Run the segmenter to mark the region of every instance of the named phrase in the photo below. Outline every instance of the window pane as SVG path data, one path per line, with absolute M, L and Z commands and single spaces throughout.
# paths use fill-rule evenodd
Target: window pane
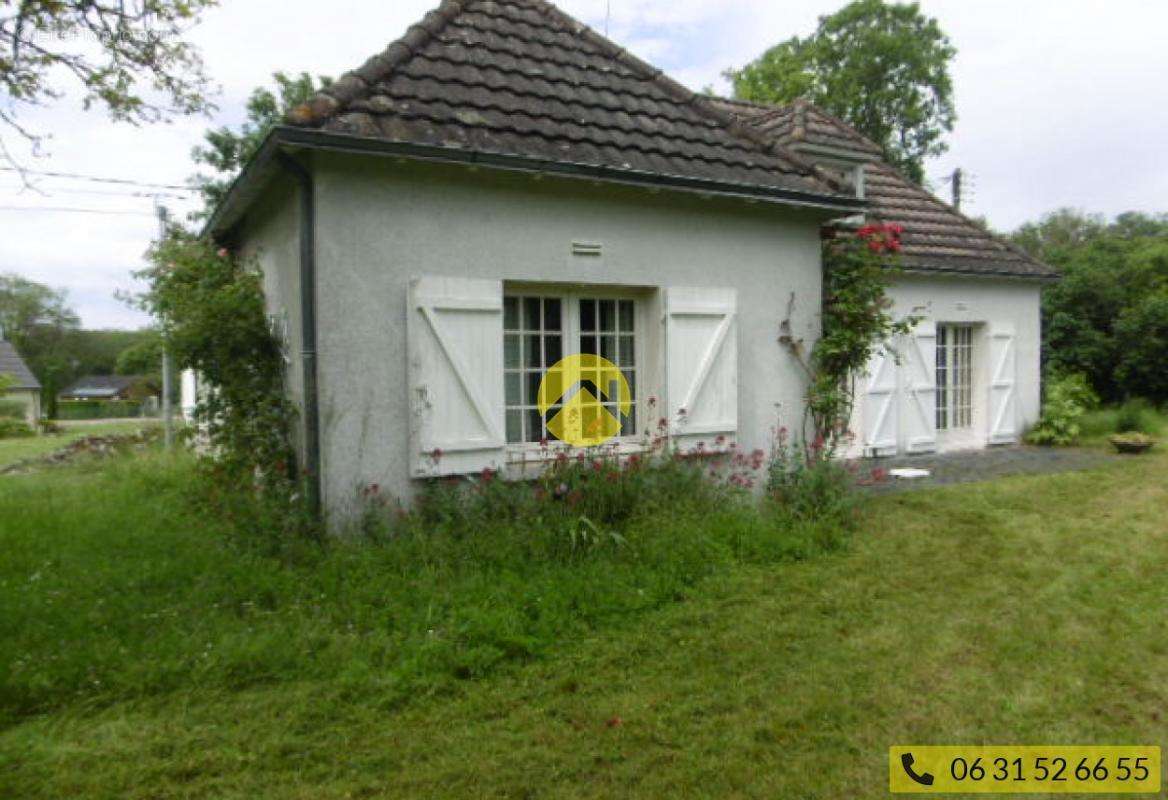
M 541 327 L 541 319 L 540 302 L 539 298 L 524 298 L 524 324 L 525 330 L 532 331 L 538 331 Z
M 550 367 L 553 366 L 563 358 L 562 345 L 562 337 L 558 335 L 553 335 L 545 337 L 546 366 Z
M 516 335 L 506 335 L 504 340 L 505 350 L 505 367 L 510 368 L 518 368 L 520 365 L 520 337 Z
M 511 297 L 504 298 L 505 330 L 518 330 L 519 326 L 519 298 Z
M 561 300 L 557 298 L 546 298 L 544 301 L 544 330 L 549 331 L 557 331 L 561 330 Z
M 536 336 L 524 336 L 524 366 L 531 368 L 538 368 L 542 367 L 542 358 L 540 342 L 540 337 Z
M 549 404 L 554 403 L 561 399 L 567 387 L 563 387 L 563 372 L 559 370 L 549 370 L 545 375 L 543 382 L 544 389 L 546 396 L 543 400 Z
M 619 305 L 620 307 L 620 317 L 619 324 L 621 332 L 630 333 L 634 331 L 634 305 L 632 300 L 622 300 Z
M 543 374 L 539 372 L 526 372 L 525 384 L 526 388 L 524 398 L 524 405 L 536 405 L 538 398 L 538 390 L 542 380 Z
M 508 373 L 505 375 L 506 397 L 506 406 L 517 406 L 522 404 L 521 397 L 521 379 L 519 373 Z
M 599 355 L 611 361 L 615 361 L 618 357 L 616 351 L 616 336 L 600 336 L 600 351 Z
M 542 416 L 538 410 L 533 409 L 525 412 L 527 425 L 526 436 L 528 442 L 540 442 L 543 436 Z
M 511 410 L 506 412 L 506 434 L 508 443 L 520 443 L 524 441 L 522 429 L 522 412 L 518 410 Z
M 620 336 L 619 361 L 619 365 L 623 367 L 636 366 L 634 340 L 632 336 Z
M 580 300 L 580 321 L 581 331 L 587 332 L 596 330 L 596 301 L 590 299 Z
M 580 336 L 580 353 L 584 354 L 597 355 L 597 340 L 595 336 Z
M 616 301 L 612 300 L 599 300 L 600 322 L 600 330 L 604 332 L 614 332 L 616 328 Z
M 637 435 L 637 426 L 636 409 L 634 405 L 629 414 L 622 419 L 622 426 L 621 435 L 627 437 L 633 437 Z

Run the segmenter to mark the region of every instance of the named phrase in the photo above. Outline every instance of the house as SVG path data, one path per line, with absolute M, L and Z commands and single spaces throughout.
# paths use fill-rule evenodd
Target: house
M 5 404 L 14 403 L 21 404 L 25 421 L 32 426 L 41 418 L 41 385 L 11 343 L 0 337 L 0 375 L 12 381 L 5 388 L 0 397 L 0 402 Z
M 962 450 L 1017 442 L 1024 431 L 1040 417 L 1041 289 L 1058 275 L 1054 270 L 999 239 L 899 173 L 882 160 L 880 147 L 840 120 L 801 100 L 781 108 L 720 100 L 720 105 L 782 146 L 848 179 L 868 203 L 866 219 L 904 226 L 903 271 L 889 291 L 895 316 L 919 318 L 913 334 L 881 351 L 858 382 L 852 455 L 878 456 Z
M 281 332 L 290 361 L 289 390 L 301 410 L 298 443 L 310 479 L 309 496 L 336 517 L 356 511 L 361 488 L 372 484 L 407 499 L 422 479 L 495 470 L 521 475 L 554 452 L 555 417 L 583 395 L 586 415 L 616 419 L 612 447 L 630 453 L 643 446 L 645 433 L 666 425 L 681 447 L 767 449 L 777 426 L 797 427 L 802 421 L 805 372 L 780 341 L 780 328 L 812 344 L 820 332 L 822 226 L 866 213 L 871 197 L 909 203 L 907 223 L 932 226 L 936 211 L 916 212 L 928 193 L 898 186 L 875 154 L 858 146 L 820 154 L 812 138 L 759 118 L 765 112 L 696 95 L 542 0 L 447 0 L 401 39 L 317 95 L 271 132 L 207 224 L 207 232 L 260 266 L 274 330 Z M 956 336 L 964 350 L 952 356 L 960 374 L 991 355 L 966 351 L 1000 344 L 1001 329 L 966 333 L 985 294 L 1020 308 L 1008 352 L 1013 437 L 1037 412 L 1029 393 L 1020 403 L 1015 369 L 1027 370 L 1026 387 L 1037 386 L 1036 323 L 1040 266 L 1029 276 L 953 273 L 923 262 L 897 284 L 899 310 L 933 309 L 919 336 L 922 381 L 889 366 L 864 402 L 888 398 L 898 416 L 930 401 L 936 336 Z M 596 394 L 540 390 L 562 359 L 599 357 L 614 364 L 623 378 L 618 398 L 592 380 Z M 985 389 L 982 416 L 1006 384 L 1001 374 Z M 982 240 L 958 216 L 958 239 Z M 922 430 L 934 428 L 937 409 L 929 407 Z M 931 226 L 908 246 L 935 240 Z M 957 383 L 961 397 L 979 388 Z M 967 261 L 962 249 L 948 264 Z M 923 447 L 914 433 L 907 449 Z
M 145 396 L 153 394 L 148 385 L 149 379 L 143 376 L 101 375 L 90 375 L 79 378 L 57 396 L 60 401 L 100 401 L 104 402 L 141 400 Z

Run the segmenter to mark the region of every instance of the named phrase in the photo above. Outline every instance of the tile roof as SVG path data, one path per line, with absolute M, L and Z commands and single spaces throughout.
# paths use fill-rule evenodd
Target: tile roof
M 543 0 L 445 0 L 402 38 L 289 114 L 292 125 L 361 137 L 613 169 L 622 171 L 837 197 L 848 195 L 842 186 L 703 96 L 691 92 Z
M 916 270 L 1044 278 L 1058 277 L 1055 269 L 1032 258 L 988 231 L 903 175 L 883 160 L 881 148 L 846 123 L 803 100 L 779 107 L 734 101 L 720 100 L 719 105 L 724 110 L 751 124 L 782 146 L 797 148 L 801 145 L 817 145 L 845 151 L 865 164 L 865 196 L 870 204 L 868 215 L 881 222 L 901 224 L 905 227 L 903 261 L 905 266 Z
M 0 339 L 0 375 L 8 375 L 16 378 L 16 383 L 10 388 L 19 389 L 41 389 L 40 385 L 36 378 L 10 342 Z
M 59 395 L 63 397 L 103 398 L 114 397 L 129 389 L 144 379 L 140 376 L 102 375 L 88 375 L 78 379 Z

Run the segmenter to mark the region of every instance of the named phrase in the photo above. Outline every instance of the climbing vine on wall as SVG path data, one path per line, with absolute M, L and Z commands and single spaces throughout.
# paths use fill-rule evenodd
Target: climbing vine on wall
M 887 290 L 899 267 L 902 227 L 897 225 L 873 224 L 855 230 L 834 230 L 825 234 L 823 245 L 823 290 L 822 335 L 807 358 L 794 342 L 789 344 L 810 373 L 806 401 L 805 448 L 810 458 L 827 457 L 835 453 L 851 434 L 849 428 L 855 401 L 855 379 L 863 373 L 875 351 L 896 337 L 909 332 L 918 321 L 914 318 L 898 320 L 892 315 Z

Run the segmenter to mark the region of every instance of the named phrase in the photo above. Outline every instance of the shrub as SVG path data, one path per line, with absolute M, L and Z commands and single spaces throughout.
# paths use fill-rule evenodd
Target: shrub
M 1025 438 L 1031 444 L 1046 446 L 1071 446 L 1077 443 L 1082 433 L 1081 420 L 1089 409 L 1098 405 L 1098 399 L 1082 374 L 1075 374 L 1056 378 L 1048 384 L 1046 401 L 1043 406 L 1040 420 Z
M 16 400 L 8 399 L 0 399 L 0 419 L 12 419 L 21 420 L 25 419 L 27 408 L 24 403 Z
M 1158 432 L 1159 428 L 1155 408 L 1146 400 L 1135 398 L 1127 401 L 1119 408 L 1116 417 L 1115 432 L 1120 434 L 1131 433 L 1139 433 L 1147 435 L 1151 435 Z
M 826 455 L 823 443 L 819 440 L 806 447 L 795 444 L 784 427 L 777 432 L 772 459 L 768 469 L 767 500 L 772 511 L 790 527 L 810 531 L 818 544 L 826 549 L 836 548 L 853 529 L 858 509 L 852 474 L 838 461 Z
M 0 418 L 0 439 L 21 438 L 29 437 L 34 435 L 34 430 L 22 420 L 7 418 Z

